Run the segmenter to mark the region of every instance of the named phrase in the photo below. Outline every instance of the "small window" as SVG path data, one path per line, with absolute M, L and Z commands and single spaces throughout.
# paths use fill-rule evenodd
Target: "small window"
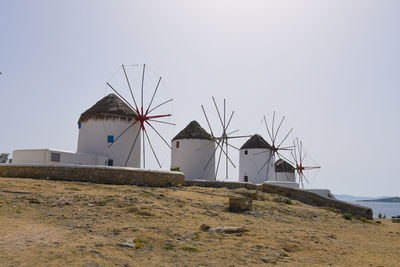
M 113 143 L 114 141 L 114 136 L 112 135 L 108 135 L 107 140 L 108 143 Z
M 78 123 L 78 129 L 81 129 L 81 123 Z
M 246 156 L 248 154 L 248 150 L 245 150 L 244 153 Z
M 60 162 L 60 153 L 51 153 L 51 161 L 58 162 Z
M 180 142 L 178 141 L 176 141 L 176 148 L 179 148 L 180 144 Z
M 109 166 L 113 166 L 113 159 L 108 159 L 107 164 Z
M 248 182 L 248 176 L 246 174 L 244 177 L 244 182 Z

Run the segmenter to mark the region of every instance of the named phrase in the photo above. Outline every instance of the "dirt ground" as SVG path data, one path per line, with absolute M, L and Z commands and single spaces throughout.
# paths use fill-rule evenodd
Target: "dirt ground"
M 386 220 L 362 221 L 357 219 L 345 220 L 342 215 L 325 209 L 312 207 L 296 201 L 289 205 L 276 195 L 260 193 L 262 200 L 253 201 L 253 211 L 245 213 L 232 213 L 227 210 L 228 197 L 236 194 L 232 190 L 224 188 L 218 189 L 194 187 L 160 188 L 108 185 L 27 179 L 0 178 L 0 266 L 400 266 L 400 224 Z M 230 226 L 245 227 L 246 232 L 230 234 L 203 231 L 199 228 L 204 223 L 212 228 Z

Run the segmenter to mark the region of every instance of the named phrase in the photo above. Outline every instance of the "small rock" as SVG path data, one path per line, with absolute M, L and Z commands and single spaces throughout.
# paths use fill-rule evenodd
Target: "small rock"
M 266 263 L 269 263 L 274 264 L 278 261 L 274 258 L 261 258 L 262 261 Z
M 236 233 L 242 233 L 248 231 L 243 227 L 216 227 L 218 228 L 213 228 L 209 229 L 209 232 L 224 233 L 229 233 L 227 234 Z
M 211 227 L 209 225 L 203 224 L 200 226 L 200 229 L 203 231 L 208 231 Z
M 147 216 L 152 216 L 153 214 L 146 210 L 138 210 L 136 213 L 140 215 Z
M 127 241 L 123 243 L 118 243 L 117 245 L 121 247 L 134 248 L 136 248 L 136 246 L 133 240 L 134 239 L 127 239 L 129 240 L 125 240 Z
M 252 203 L 253 199 L 244 197 L 230 197 L 229 200 L 229 211 L 244 211 L 251 210 L 252 207 Z
M 182 186 L 182 184 L 177 184 L 176 187 L 181 188 Z
M 70 205 L 71 203 L 66 201 L 62 201 L 57 203 L 52 204 L 52 206 L 57 206 Z

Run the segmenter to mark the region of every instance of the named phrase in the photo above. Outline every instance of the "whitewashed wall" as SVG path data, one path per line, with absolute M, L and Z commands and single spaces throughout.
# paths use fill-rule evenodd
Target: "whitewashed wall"
M 66 151 L 57 150 L 49 149 L 34 149 L 30 150 L 17 150 L 13 151 L 13 155 L 12 159 L 14 164 L 32 163 L 39 164 L 63 164 L 86 165 L 106 165 L 107 158 L 105 156 L 97 155 L 93 155 L 81 153 L 77 153 Z M 52 161 L 52 153 L 59 154 L 59 161 Z
M 248 182 L 256 184 L 259 184 L 267 180 L 275 180 L 275 159 L 273 154 L 271 155 L 269 150 L 265 149 L 251 148 L 253 149 L 241 149 L 239 153 L 240 153 L 239 158 L 239 181 L 244 183 L 245 179 L 244 176 L 248 176 Z M 267 165 L 260 171 L 261 167 L 269 160 L 270 154 L 272 159 L 269 162 L 269 169 Z M 264 153 L 259 153 L 264 151 L 268 151 Z M 247 151 L 247 154 L 244 152 Z
M 288 181 L 293 182 L 297 181 L 295 179 L 295 173 L 285 172 L 277 172 L 276 175 L 276 180 L 279 181 Z
M 126 132 L 109 148 L 108 135 L 113 135 L 115 139 L 134 122 L 130 122 L 116 119 L 117 120 L 93 120 L 91 119 L 86 122 L 82 122 L 79 133 L 77 153 L 85 153 L 97 155 L 103 155 L 109 159 L 113 159 L 114 166 L 125 166 L 125 164 L 132 146 L 135 138 L 141 124 L 137 123 Z M 128 161 L 126 167 L 140 167 L 141 134 L 140 133 L 138 138 Z
M 200 139 L 183 139 L 181 140 L 176 140 L 172 141 L 171 164 L 171 168 L 179 168 L 183 172 L 185 176 L 185 180 L 204 180 L 215 181 L 215 154 L 213 154 L 215 148 L 215 144 L 213 141 Z M 204 171 L 204 168 L 210 158 L 212 159 Z M 179 142 L 179 148 L 177 148 L 177 142 Z

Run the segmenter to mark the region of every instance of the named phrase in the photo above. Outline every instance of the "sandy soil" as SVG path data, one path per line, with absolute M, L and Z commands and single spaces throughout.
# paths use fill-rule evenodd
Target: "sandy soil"
M 309 206 L 296 201 L 291 205 L 283 203 L 276 195 L 261 194 L 263 200 L 254 201 L 252 211 L 247 213 L 232 213 L 227 210 L 228 197 L 236 194 L 227 188 L 217 189 L 194 187 L 166 188 L 151 188 L 132 186 L 121 186 L 25 179 L 0 178 L 0 266 L 400 266 L 400 225 L 387 220 L 365 222 L 355 219 L 349 221 L 334 212 Z M 212 227 L 231 226 L 244 226 L 248 231 L 244 233 L 228 234 L 206 232 L 199 229 L 203 223 Z

